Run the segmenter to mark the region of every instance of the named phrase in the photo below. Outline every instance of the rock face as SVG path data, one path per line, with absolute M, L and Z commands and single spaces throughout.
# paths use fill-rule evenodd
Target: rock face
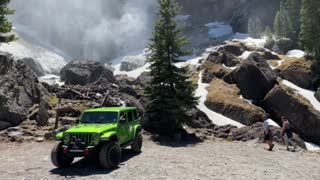
M 231 71 L 222 66 L 217 64 L 211 63 L 206 63 L 202 66 L 203 72 L 202 79 L 202 83 L 210 83 L 212 79 L 217 78 L 221 79 L 222 78 L 228 73 Z
M 23 58 L 22 61 L 35 73 L 38 77 L 41 76 L 45 75 L 44 71 L 41 66 L 37 64 L 34 60 L 35 59 L 29 58 Z
M 107 68 L 103 65 L 97 62 L 93 61 L 88 61 L 74 60 L 68 64 L 62 69 L 60 73 L 62 82 L 64 80 L 66 84 L 73 85 L 85 85 L 96 82 L 97 81 L 103 79 L 108 81 L 109 82 L 115 82 L 115 79 L 111 70 Z
M 0 118 L 1 130 L 9 126 L 17 126 L 23 121 L 27 119 L 28 111 L 35 103 L 39 103 L 41 99 L 46 93 L 44 88 L 35 75 L 21 60 L 15 61 L 13 59 L 10 55 L 6 54 L 0 54 L 0 84 L 1 82 L 0 91 Z
M 221 51 L 219 52 L 213 52 L 209 54 L 207 59 L 206 60 L 206 61 L 211 62 L 215 64 L 223 64 L 228 67 L 233 67 L 239 64 L 240 63 L 240 59 L 235 55 L 229 52 L 225 51 Z
M 280 119 L 281 116 L 285 116 L 289 119 L 290 123 L 295 131 L 302 137 L 307 140 L 319 144 L 320 142 L 320 112 L 315 109 L 309 102 L 309 101 L 298 95 L 291 89 L 281 84 L 276 86 L 269 92 L 265 98 L 264 102 L 264 106 L 267 112 L 275 119 Z
M 240 90 L 234 85 L 230 85 L 218 79 L 214 79 L 210 84 L 211 85 L 207 88 L 208 92 L 207 101 L 206 99 L 205 104 L 208 108 L 225 116 L 235 120 L 245 125 L 251 125 L 264 119 L 268 117 L 268 114 L 262 109 L 256 106 L 245 100 L 240 98 Z
M 143 66 L 144 65 L 146 64 L 146 57 L 141 55 L 142 56 L 128 56 L 123 59 L 121 63 L 120 70 L 123 71 L 131 71 Z
M 313 62 L 303 59 L 291 58 L 287 58 L 283 64 L 277 69 L 280 73 L 279 74 L 280 77 L 289 81 L 295 84 L 300 87 L 307 89 L 314 90 L 314 88 L 313 84 L 315 79 L 315 75 L 313 74 L 311 66 Z
M 276 74 L 272 70 L 269 65 L 264 58 L 260 55 L 256 53 L 252 53 L 248 58 L 245 63 L 244 63 L 238 68 L 224 77 L 224 80 L 229 83 L 236 83 L 239 88 L 243 97 L 247 99 L 258 100 L 262 100 L 269 91 L 275 85 L 276 81 Z

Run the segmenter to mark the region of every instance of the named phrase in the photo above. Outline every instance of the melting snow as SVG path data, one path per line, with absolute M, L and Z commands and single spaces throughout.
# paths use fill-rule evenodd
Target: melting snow
M 307 150 L 312 151 L 320 151 L 320 146 L 309 142 L 305 142 L 305 143 Z
M 223 66 L 223 67 L 227 69 L 234 70 L 239 66 L 230 67 L 227 67 L 224 63 Z
M 242 99 L 246 101 L 250 104 L 252 104 L 253 101 L 248 99 L 245 99 L 241 94 L 239 98 Z
M 39 77 L 39 81 L 42 82 L 44 82 L 50 85 L 57 85 L 61 86 L 64 85 L 64 82 L 60 81 L 60 77 L 55 75 L 49 74 Z
M 210 110 L 211 109 L 208 109 L 204 103 L 207 97 L 208 91 L 206 90 L 207 84 L 201 82 L 202 72 L 199 74 L 198 87 L 196 91 L 196 96 L 200 96 L 199 103 L 197 106 L 197 108 L 204 112 L 214 124 L 219 125 L 226 125 L 230 124 L 239 127 L 239 128 L 245 126 L 240 123 L 235 121 L 220 114 Z
M 288 52 L 287 52 L 286 56 L 290 57 L 301 58 L 305 56 L 305 52 L 301 50 L 292 50 Z
M 249 51 L 245 51 L 242 55 L 238 56 L 242 59 L 245 60 L 254 52 Z
M 210 38 L 214 39 L 215 38 L 223 37 L 229 35 L 231 35 L 233 31 L 232 32 L 232 27 L 229 25 L 222 22 L 211 22 L 213 23 L 209 23 L 205 25 L 208 29 L 208 33 Z
M 320 102 L 316 99 L 314 95 L 316 93 L 313 91 L 307 90 L 299 87 L 292 83 L 286 80 L 283 80 L 282 83 L 287 86 L 296 90 L 298 94 L 299 94 L 306 98 L 313 106 L 316 110 L 320 111 Z
M 255 46 L 259 47 L 264 48 L 266 42 L 266 38 L 264 37 L 260 39 L 251 38 L 248 34 L 238 33 L 237 33 L 233 35 L 232 39 L 237 40 L 246 44 L 247 45 L 251 46 Z

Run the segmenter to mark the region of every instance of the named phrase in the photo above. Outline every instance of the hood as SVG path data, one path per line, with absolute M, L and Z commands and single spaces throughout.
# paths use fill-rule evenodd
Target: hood
M 68 133 L 104 133 L 110 131 L 116 130 L 117 124 L 113 123 L 111 124 L 80 124 L 66 131 Z

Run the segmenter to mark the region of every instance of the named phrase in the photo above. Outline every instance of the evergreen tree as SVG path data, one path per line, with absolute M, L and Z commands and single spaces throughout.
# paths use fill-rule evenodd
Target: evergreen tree
M 293 31 L 292 33 L 292 37 L 290 37 L 293 41 L 297 42 L 300 30 L 300 16 L 301 4 L 301 0 L 287 0 L 286 4 L 286 8 L 288 12 L 290 20 L 290 21 L 292 24 Z
M 272 49 L 275 43 L 272 32 L 269 26 L 268 25 L 265 29 L 264 34 L 264 36 L 268 37 L 267 38 L 266 42 L 265 47 L 269 49 Z
M 6 17 L 6 15 L 9 15 L 14 14 L 14 10 L 12 10 L 8 8 L 8 4 L 10 3 L 10 0 L 1 0 L 0 3 L 0 43 L 7 42 L 9 42 L 15 40 L 15 36 L 13 35 L 4 35 L 6 34 L 10 32 L 11 32 L 12 28 L 12 24 Z
M 288 38 L 292 38 L 295 32 L 287 9 L 286 6 L 286 1 L 281 1 L 280 9 L 277 13 L 274 22 L 274 31 L 277 36 Z
M 188 67 L 178 68 L 174 63 L 178 61 L 180 56 L 189 54 L 191 52 L 183 50 L 183 48 L 188 42 L 182 34 L 183 28 L 177 29 L 178 23 L 175 18 L 179 12 L 179 8 L 175 1 L 171 0 L 158 0 L 159 6 L 158 20 L 156 21 L 154 33 L 149 46 L 152 52 L 152 54 L 148 60 L 151 64 L 150 69 L 151 80 L 149 84 L 146 88 L 146 94 L 149 101 L 147 108 L 147 113 L 149 116 L 151 128 L 159 133 L 171 134 L 176 130 L 181 127 L 181 123 L 186 119 L 186 112 L 196 105 L 198 100 L 194 95 L 195 87 L 190 78 Z
M 306 51 L 312 55 L 313 55 L 318 58 L 320 58 L 320 1 L 318 0 L 302 0 L 301 19 L 301 24 L 300 41 L 302 46 Z
M 260 18 L 256 18 L 258 17 L 254 18 L 249 18 L 248 25 L 248 32 L 252 37 L 257 38 L 261 37 L 262 33 L 263 33 L 263 29 L 262 24 Z

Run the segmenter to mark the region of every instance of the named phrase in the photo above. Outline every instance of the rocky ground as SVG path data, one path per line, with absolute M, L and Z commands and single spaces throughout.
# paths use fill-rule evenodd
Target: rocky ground
M 274 152 L 265 151 L 265 145 L 256 143 L 256 141 L 242 142 L 235 142 L 233 143 L 216 138 L 197 143 L 156 143 L 150 140 L 148 136 L 144 136 L 143 152 L 136 156 L 126 149 L 123 153 L 123 160 L 118 169 L 110 170 L 105 170 L 100 168 L 98 163 L 89 159 L 78 159 L 70 168 L 62 169 L 56 169 L 52 164 L 50 160 L 50 152 L 55 142 L 31 143 L 25 143 L 21 144 L 13 143 L 8 144 L 0 143 L 0 179 L 108 179 L 214 179 L 316 179 L 320 176 L 320 161 L 319 154 L 309 152 L 302 150 L 295 152 L 287 152 L 284 147 L 277 145 Z

